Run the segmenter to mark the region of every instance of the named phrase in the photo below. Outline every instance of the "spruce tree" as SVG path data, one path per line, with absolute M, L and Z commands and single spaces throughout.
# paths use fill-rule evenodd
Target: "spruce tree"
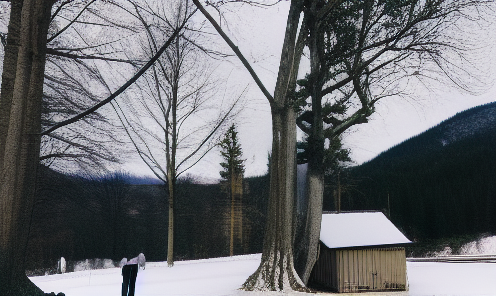
M 242 196 L 242 181 L 245 168 L 244 165 L 244 159 L 242 159 L 242 150 L 238 138 L 238 134 L 236 130 L 236 126 L 233 124 L 228 130 L 219 144 L 221 148 L 221 155 L 224 161 L 220 163 L 223 169 L 223 170 L 219 172 L 226 185 L 231 203 L 230 232 L 230 256 L 234 255 L 235 223 L 236 220 L 236 238 L 240 245 L 242 242 L 242 206 L 241 202 Z
M 233 123 L 228 130 L 219 144 L 221 148 L 221 155 L 225 161 L 221 163 L 223 170 L 219 172 L 223 180 L 227 181 L 231 181 L 231 175 L 238 175 L 243 176 L 245 168 L 244 167 L 244 159 L 242 159 L 242 150 L 238 138 L 238 133 L 234 124 Z

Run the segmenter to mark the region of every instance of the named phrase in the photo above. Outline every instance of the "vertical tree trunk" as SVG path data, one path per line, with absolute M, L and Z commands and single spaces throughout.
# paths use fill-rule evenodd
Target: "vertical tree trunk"
M 270 172 L 270 194 L 267 220 L 261 264 L 255 273 L 249 277 L 243 286 L 245 290 L 303 290 L 304 286 L 294 269 L 293 256 L 293 240 L 294 194 L 296 159 L 296 116 L 292 106 L 272 113 L 273 135 L 273 142 Z
M 323 47 L 320 43 L 324 40 L 323 36 L 318 25 L 315 21 L 315 17 L 309 17 L 309 29 L 310 33 L 308 44 L 310 55 L 310 84 L 313 116 L 311 132 L 309 135 L 308 142 L 309 151 L 307 176 L 306 199 L 307 203 L 306 210 L 306 215 L 303 219 L 304 226 L 303 237 L 298 243 L 300 244 L 298 257 L 298 273 L 303 282 L 307 284 L 312 270 L 318 255 L 318 247 L 320 236 L 324 188 L 324 141 L 322 114 L 322 96 L 321 92 L 323 85 L 325 71 L 322 68 L 322 51 Z M 312 16 L 317 15 L 318 9 L 315 1 L 308 12 Z
M 167 262 L 169 267 L 174 267 L 174 240 L 175 218 L 174 216 L 175 212 L 175 198 L 177 174 L 176 167 L 176 156 L 178 141 L 177 134 L 178 130 L 177 113 L 178 101 L 179 83 L 180 75 L 178 74 L 179 70 L 179 65 L 176 65 L 177 69 L 174 70 L 176 74 L 172 75 L 174 80 L 172 87 L 172 100 L 170 103 L 172 116 L 172 120 L 170 123 L 168 118 L 166 119 L 167 123 L 167 132 L 169 132 L 169 128 L 171 128 L 171 139 L 169 139 L 169 135 L 165 134 L 167 149 L 166 147 L 167 169 L 167 183 L 169 191 L 169 211 L 168 240 Z M 179 36 L 177 36 L 174 46 L 178 58 L 180 55 Z
M 244 214 L 243 213 L 243 175 L 238 173 L 235 177 L 235 201 L 236 199 L 235 208 L 235 221 L 236 225 L 235 226 L 236 240 L 239 252 L 247 253 L 247 248 L 245 248 L 244 232 L 243 225 Z
M 306 37 L 305 30 L 300 31 L 300 35 L 297 39 L 298 26 L 304 2 L 300 0 L 292 0 L 288 17 L 274 97 L 271 107 L 273 138 L 270 171 L 270 190 L 266 226 L 261 264 L 255 273 L 250 276 L 243 285 L 244 290 L 306 290 L 305 286 L 295 271 L 293 252 L 295 221 L 293 220 L 296 214 L 295 203 L 296 169 L 296 116 L 290 94 L 295 89 L 300 60 Z
M 234 185 L 235 187 L 234 172 L 234 168 L 232 164 L 230 164 L 230 175 L 229 179 L 231 203 L 230 232 L 230 256 L 234 256 L 234 210 L 235 196 L 235 192 Z
M 26 0 L 22 1 L 13 1 L 13 14 L 20 13 L 20 17 L 12 14 L 13 25 L 9 27 L 9 36 L 12 28 L 12 38 L 16 39 L 16 22 L 20 19 L 20 28 L 18 38 L 19 44 L 13 46 L 18 48 L 17 59 L 13 61 L 5 61 L 4 71 L 7 82 L 14 77 L 11 103 L 7 104 L 10 99 L 3 96 L 10 96 L 9 89 L 9 84 L 5 85 L 7 89 L 6 93 L 2 92 L 1 107 L 10 105 L 7 126 L 3 121 L 0 127 L 0 133 L 3 145 L 0 151 L 2 155 L 2 162 L 0 166 L 0 284 L 2 295 L 36 295 L 42 293 L 40 289 L 30 282 L 24 272 L 24 256 L 27 243 L 31 212 L 33 207 L 36 173 L 39 160 L 41 122 L 41 107 L 43 88 L 45 62 L 46 44 L 52 1 L 44 1 Z M 15 49 L 10 48 L 8 55 L 14 55 Z M 23 9 L 18 9 L 21 4 Z
M 168 205 L 169 210 L 168 215 L 169 222 L 168 223 L 168 242 L 167 261 L 168 267 L 173 267 L 174 263 L 174 257 L 173 259 L 174 249 L 174 208 L 175 186 L 175 178 L 173 174 L 169 173 L 167 177 L 168 189 L 169 196 Z
M 10 19 L 8 28 L 7 43 L 4 49 L 4 54 L 2 80 L 0 96 L 0 169 L 2 168 L 3 162 L 6 138 L 7 137 L 11 106 L 17 67 L 17 59 L 19 47 L 19 43 L 21 22 L 21 15 L 23 0 L 13 0 L 11 3 L 11 8 Z

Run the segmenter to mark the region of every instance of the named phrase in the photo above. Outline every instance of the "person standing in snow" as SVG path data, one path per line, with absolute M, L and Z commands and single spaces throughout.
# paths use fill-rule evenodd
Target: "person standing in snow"
M 143 253 L 140 253 L 137 257 L 127 260 L 127 258 L 123 258 L 120 264 L 122 267 L 122 271 L 121 273 L 123 277 L 122 290 L 122 296 L 134 296 L 136 279 L 139 267 L 145 268 L 145 264 L 146 262 Z

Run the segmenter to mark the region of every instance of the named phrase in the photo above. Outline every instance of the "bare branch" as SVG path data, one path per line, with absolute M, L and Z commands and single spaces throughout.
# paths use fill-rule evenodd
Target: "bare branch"
M 197 147 L 195 150 L 194 150 L 177 165 L 177 167 L 179 167 L 187 161 L 199 151 L 205 144 L 209 142 L 212 137 L 218 130 L 226 120 L 231 113 L 242 96 L 242 93 L 235 102 L 235 103 L 231 105 L 231 107 L 217 123 L 216 125 L 211 131 L 201 142 Z M 245 93 L 246 89 L 242 92 Z M 185 171 L 184 169 L 183 172 Z
M 178 29 L 174 31 L 172 35 L 165 43 L 162 47 L 150 60 L 146 65 L 142 68 L 129 80 L 115 92 L 106 99 L 97 104 L 84 112 L 79 114 L 52 127 L 42 132 L 41 135 L 46 135 L 62 127 L 75 122 L 94 112 L 114 99 L 131 85 L 141 76 L 147 71 L 149 67 L 153 65 L 153 64 L 167 48 L 183 27 L 185 26 L 186 20 Z
M 210 1 L 206 0 L 206 5 L 211 6 L 217 8 L 228 3 L 239 3 L 260 7 L 268 7 L 276 5 L 284 0 L 276 0 L 272 3 L 261 3 L 256 1 L 244 0 L 228 0 Z
M 90 5 L 96 1 L 97 0 L 91 0 L 79 13 L 75 18 L 71 21 L 63 28 L 55 34 L 49 38 L 48 37 L 47 43 L 49 43 L 65 31 L 73 25 L 82 14 Z M 61 6 L 59 8 L 63 6 L 61 4 Z
M 216 30 L 222 37 L 235 53 L 249 72 L 269 102 L 272 104 L 274 103 L 274 99 L 270 93 L 267 90 L 249 63 L 243 55 L 238 48 L 223 31 L 222 29 L 208 12 L 204 8 L 198 0 L 193 0 L 194 3 L 207 19 L 214 27 Z
M 104 57 L 100 56 L 88 55 L 80 55 L 62 52 L 51 48 L 47 48 L 47 54 L 57 56 L 64 57 L 72 59 L 79 59 L 96 60 L 100 60 L 116 62 L 127 63 L 136 66 L 136 63 L 130 60 L 124 59 L 120 59 Z

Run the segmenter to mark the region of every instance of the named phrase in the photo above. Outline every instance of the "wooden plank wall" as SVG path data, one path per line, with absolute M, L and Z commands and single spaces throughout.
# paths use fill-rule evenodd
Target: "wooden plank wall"
M 331 252 L 336 252 L 337 264 L 339 267 L 337 277 L 337 288 L 337 292 L 379 291 L 394 290 L 405 290 L 406 286 L 406 258 L 404 248 L 379 248 L 377 249 L 332 250 Z
M 405 290 L 407 285 L 406 270 L 406 258 L 404 248 L 385 248 L 363 249 L 343 249 L 331 250 L 321 246 L 319 259 L 314 268 L 312 275 L 312 280 L 317 283 L 338 292 L 380 291 L 395 290 Z
M 320 248 L 319 257 L 313 268 L 310 280 L 311 281 L 319 285 L 323 286 L 332 290 L 337 291 L 337 277 L 336 252 L 331 251 L 320 242 Z

